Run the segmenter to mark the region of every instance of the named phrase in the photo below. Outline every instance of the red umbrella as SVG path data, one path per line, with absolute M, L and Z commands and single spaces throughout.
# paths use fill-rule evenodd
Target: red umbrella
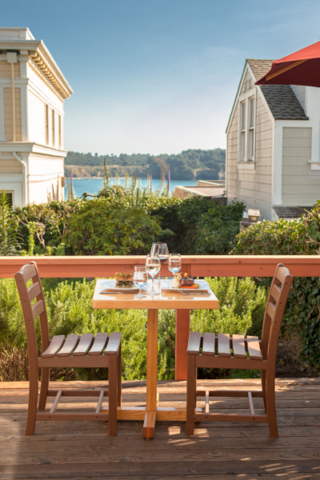
M 317 87 L 320 87 L 320 42 L 317 42 L 294 53 L 273 62 L 270 71 L 255 83 L 258 85 L 278 84 L 301 85 Z

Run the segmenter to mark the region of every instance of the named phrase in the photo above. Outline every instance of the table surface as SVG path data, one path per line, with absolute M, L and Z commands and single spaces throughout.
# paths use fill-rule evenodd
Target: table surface
M 159 295 L 152 296 L 147 294 L 147 291 L 142 292 L 148 296 L 141 299 L 134 298 L 134 294 L 130 293 L 112 294 L 99 294 L 105 288 L 100 285 L 106 280 L 102 279 L 98 279 L 96 283 L 92 304 L 94 309 L 172 309 L 219 309 L 219 301 L 212 291 L 208 296 L 196 294 L 189 290 L 188 291 L 191 295 L 186 296 L 177 292 L 168 292 L 160 291 Z

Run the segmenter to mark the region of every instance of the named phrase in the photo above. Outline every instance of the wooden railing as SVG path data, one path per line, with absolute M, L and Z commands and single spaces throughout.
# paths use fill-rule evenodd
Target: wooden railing
M 272 277 L 277 263 L 283 263 L 294 277 L 320 277 L 320 256 L 182 256 L 182 271 L 197 277 Z M 82 256 L 44 257 L 40 256 L 32 257 L 0 257 L 0 278 L 10 278 L 25 264 L 32 260 L 36 261 L 42 278 L 73 278 L 112 277 L 117 272 L 124 272 L 133 271 L 134 265 L 145 264 L 145 256 Z M 186 349 L 188 340 L 190 324 L 190 310 L 176 310 L 176 345 L 175 376 L 176 380 L 186 380 Z M 161 276 L 172 276 L 167 269 L 167 265 L 162 265 Z

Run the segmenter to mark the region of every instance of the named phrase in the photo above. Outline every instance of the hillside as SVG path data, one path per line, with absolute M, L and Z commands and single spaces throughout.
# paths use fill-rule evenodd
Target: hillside
M 170 170 L 172 180 L 194 180 L 209 179 L 214 180 L 224 177 L 225 165 L 225 150 L 218 148 L 213 150 L 208 150 L 192 149 L 183 151 L 179 154 L 161 154 L 156 157 L 146 154 L 135 154 L 129 155 L 125 154 L 115 155 L 102 155 L 87 153 L 82 153 L 69 151 L 65 161 L 65 175 L 69 177 L 72 170 L 74 177 L 80 177 L 103 176 L 104 172 L 103 164 L 105 157 L 107 164 L 110 176 L 124 176 L 126 171 L 132 176 L 135 172 L 139 178 L 146 178 L 148 174 L 156 178 L 161 178 L 161 168 L 155 158 L 160 159 L 165 162 Z

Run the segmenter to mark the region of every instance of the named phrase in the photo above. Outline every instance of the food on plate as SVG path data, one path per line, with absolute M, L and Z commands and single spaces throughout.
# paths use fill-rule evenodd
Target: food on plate
M 135 287 L 133 280 L 133 273 L 116 273 L 115 276 L 116 283 L 116 287 L 125 288 L 131 288 Z
M 180 281 L 180 287 L 191 287 L 195 284 L 194 281 L 194 277 L 189 276 L 188 273 L 184 273 L 184 274 Z
M 179 288 L 181 278 L 181 274 L 180 273 L 176 273 L 174 276 L 171 286 L 171 288 Z

